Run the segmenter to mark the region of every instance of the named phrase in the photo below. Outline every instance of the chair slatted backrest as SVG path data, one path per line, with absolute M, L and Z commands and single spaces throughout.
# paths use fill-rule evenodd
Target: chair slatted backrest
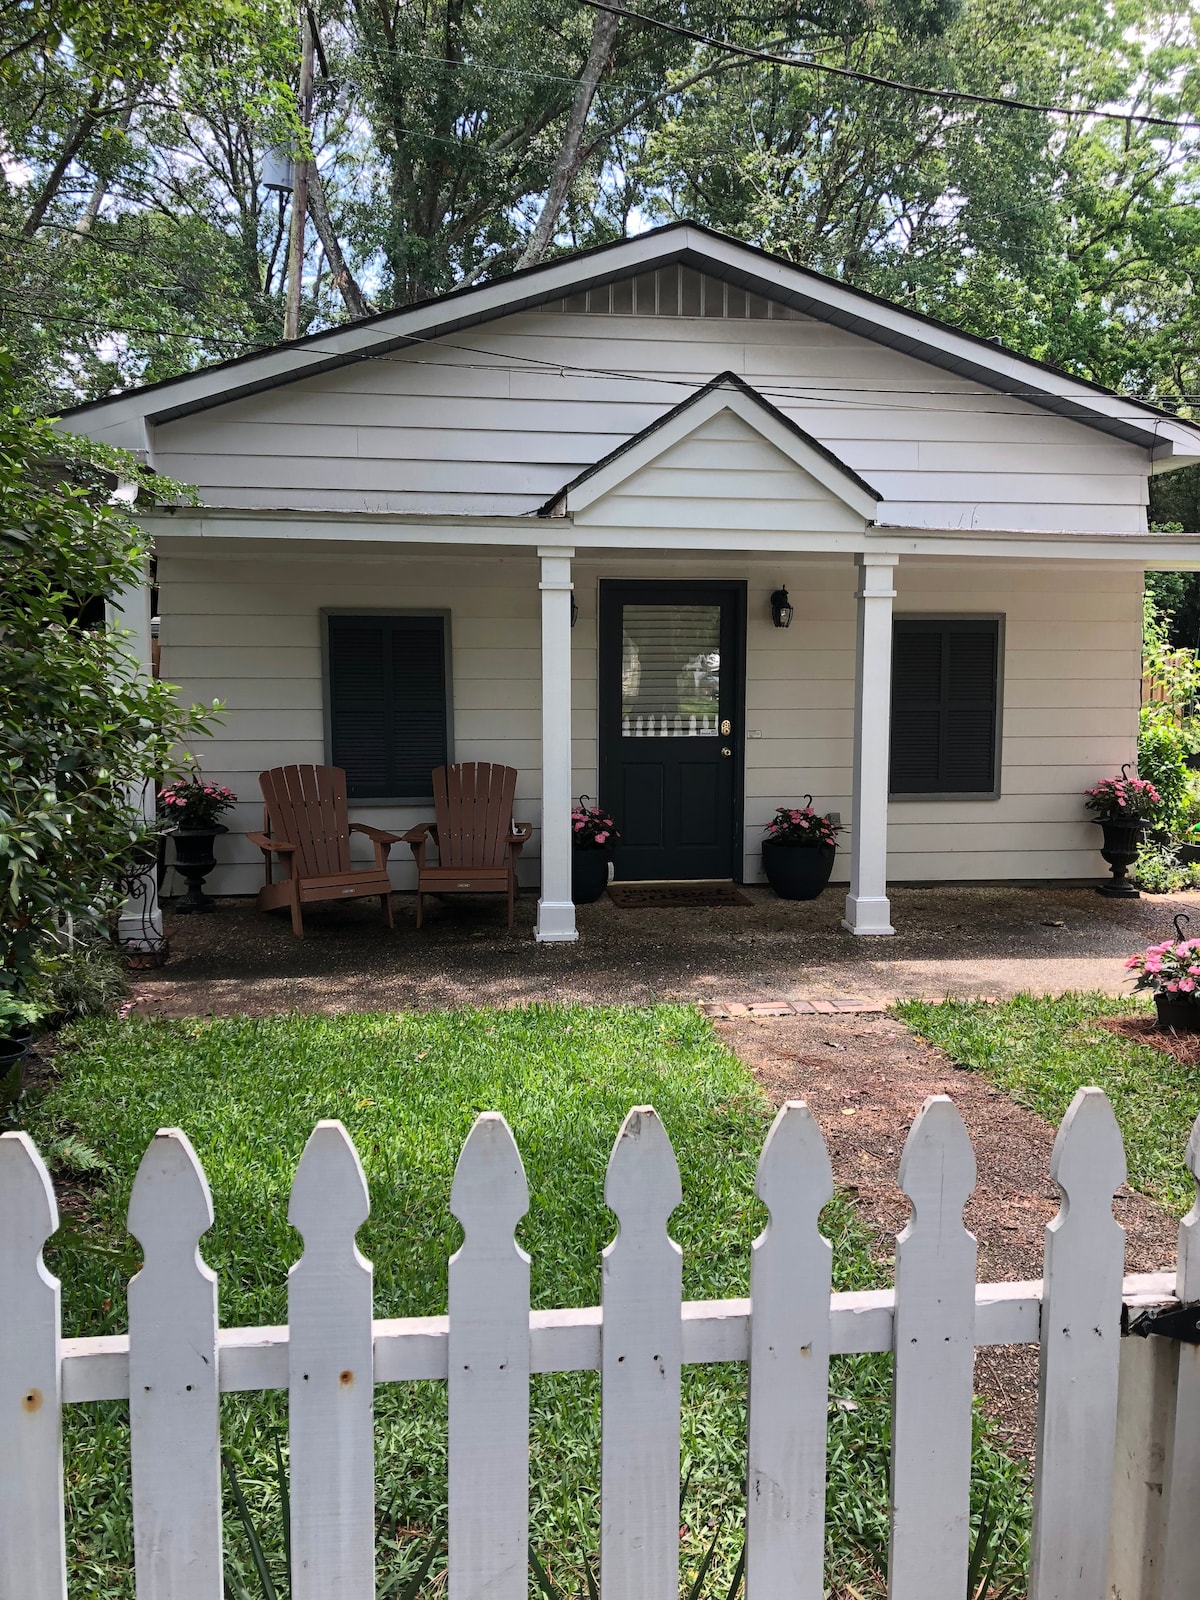
M 265 814 L 265 833 L 296 845 L 296 869 L 300 877 L 322 876 L 350 871 L 349 835 L 346 776 L 342 769 L 328 766 L 294 765 L 271 769 L 260 774 Z
M 441 865 L 460 869 L 504 866 L 512 822 L 517 776 L 516 768 L 486 763 L 464 763 L 435 769 L 432 775 Z

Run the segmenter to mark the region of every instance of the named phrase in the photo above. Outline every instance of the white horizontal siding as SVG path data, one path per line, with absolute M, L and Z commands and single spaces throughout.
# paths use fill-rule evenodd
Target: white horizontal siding
M 208 504 L 516 516 L 533 510 L 570 480 L 723 370 L 733 370 L 886 495 L 878 520 L 891 525 L 1000 530 L 1130 532 L 1144 528 L 1146 453 L 858 336 L 813 320 L 770 321 L 597 316 L 531 310 L 410 350 L 363 361 L 156 427 L 155 460 L 161 470 L 197 484 Z M 647 496 L 636 514 L 627 506 L 622 527 L 662 527 L 660 496 Z M 685 491 L 679 516 L 692 516 Z
M 540 827 L 540 676 L 538 564 L 534 558 L 358 559 L 351 548 L 329 546 L 327 558 L 296 563 L 280 581 L 278 563 L 237 557 L 236 546 L 177 544 L 165 539 L 159 557 L 164 675 L 188 701 L 225 701 L 224 723 L 195 749 L 209 775 L 229 784 L 240 797 L 211 885 L 219 893 L 253 893 L 261 880 L 261 858 L 243 837 L 262 822 L 256 774 L 268 765 L 325 759 L 320 609 L 433 609 L 451 612 L 455 759 L 503 761 L 518 768 L 518 814 Z M 1005 615 L 1002 793 L 999 799 L 896 800 L 890 808 L 890 875 L 894 881 L 1101 876 L 1096 833 L 1082 809 L 1081 790 L 1133 757 L 1139 694 L 1141 578 L 1134 570 L 1037 562 L 904 560 L 897 569 L 897 613 Z M 849 559 L 829 557 L 763 565 L 731 560 L 575 561 L 573 572 L 581 616 L 573 633 L 573 792 L 598 795 L 596 607 L 601 578 L 744 578 L 748 583 L 745 876 L 759 881 L 761 828 L 776 807 L 812 794 L 819 807 L 850 817 L 854 663 L 855 568 Z M 429 810 L 366 804 L 354 816 L 401 833 Z M 790 630 L 770 624 L 769 593 L 786 582 L 796 614 Z M 399 888 L 413 881 L 407 847 L 394 851 L 393 878 Z M 537 835 L 522 866 L 523 882 L 537 881 Z M 843 850 L 837 878 L 844 879 L 849 859 Z

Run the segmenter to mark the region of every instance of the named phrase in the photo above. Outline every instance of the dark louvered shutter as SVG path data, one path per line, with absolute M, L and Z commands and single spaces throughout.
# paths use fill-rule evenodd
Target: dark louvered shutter
M 894 623 L 890 786 L 892 794 L 991 793 L 995 791 L 999 625 L 996 620 L 929 621 L 904 619 Z
M 346 771 L 349 798 L 429 799 L 432 795 L 431 772 L 448 760 L 444 619 L 438 616 L 332 616 L 328 617 L 331 762 Z

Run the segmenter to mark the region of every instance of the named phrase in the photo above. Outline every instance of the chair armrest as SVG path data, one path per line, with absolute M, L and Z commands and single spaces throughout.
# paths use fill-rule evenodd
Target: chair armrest
M 533 832 L 533 823 L 514 823 L 508 842 L 513 845 L 522 844 L 529 841 Z
M 283 855 L 293 854 L 297 850 L 297 846 L 286 841 L 269 837 L 261 833 L 251 832 L 244 835 L 248 841 L 265 852 L 271 852 Z
M 349 825 L 349 833 L 360 833 L 376 843 L 389 846 L 402 840 L 402 836 L 366 824 L 354 823 Z
M 376 866 L 381 869 L 387 866 L 389 853 L 393 844 L 401 841 L 401 836 L 367 824 L 351 823 L 348 832 L 362 834 L 374 844 Z
M 437 824 L 432 822 L 424 822 L 413 827 L 402 836 L 403 840 L 413 846 L 424 842 L 427 835 L 432 835 L 436 842 L 437 836 Z

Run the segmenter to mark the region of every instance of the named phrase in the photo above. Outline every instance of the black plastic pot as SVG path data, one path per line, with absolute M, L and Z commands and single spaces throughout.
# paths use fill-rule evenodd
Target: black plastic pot
M 836 847 L 806 846 L 766 840 L 761 847 L 764 871 L 773 890 L 779 897 L 790 900 L 808 900 L 817 898 L 828 884 L 836 857 Z
M 1189 998 L 1182 998 L 1178 995 L 1159 991 L 1154 996 L 1159 1028 L 1179 1032 L 1200 1032 L 1200 1005 Z
M 0 1117 L 13 1108 L 19 1099 L 23 1084 L 23 1064 L 31 1044 L 31 1031 L 27 1025 L 21 1025 L 5 1036 L 0 1036 Z
M 572 853 L 572 899 L 576 905 L 596 902 L 603 894 L 609 881 L 609 856 L 603 848 L 575 848 Z
M 179 914 L 206 913 L 215 909 L 215 901 L 202 891 L 203 880 L 215 867 L 214 843 L 215 837 L 228 831 L 224 825 L 217 824 L 205 829 L 174 828 L 168 831 L 174 843 L 174 864 L 188 884 L 187 892 L 175 902 L 174 911 Z
M 1143 819 L 1127 820 L 1095 819 L 1103 831 L 1101 853 L 1104 860 L 1110 864 L 1112 871 L 1111 881 L 1097 886 L 1097 892 L 1108 897 L 1139 898 L 1139 891 L 1127 878 L 1128 869 L 1134 864 L 1147 824 Z

